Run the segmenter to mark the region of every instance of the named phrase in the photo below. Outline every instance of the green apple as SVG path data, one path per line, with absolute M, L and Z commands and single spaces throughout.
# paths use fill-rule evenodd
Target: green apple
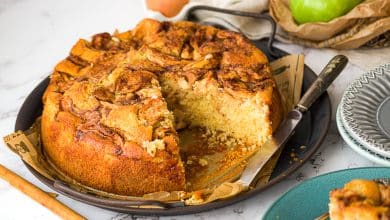
M 335 18 L 343 15 L 349 12 L 353 8 L 363 0 L 290 0 L 290 9 L 295 20 L 299 24 L 310 22 L 327 22 Z

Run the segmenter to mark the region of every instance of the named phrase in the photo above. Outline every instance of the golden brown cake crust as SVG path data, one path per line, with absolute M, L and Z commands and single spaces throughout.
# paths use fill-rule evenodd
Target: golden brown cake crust
M 91 41 L 79 40 L 73 47 L 68 57 L 56 66 L 49 85 L 43 97 L 44 109 L 42 117 L 42 139 L 45 152 L 50 160 L 63 172 L 85 185 L 109 192 L 127 195 L 142 195 L 149 192 L 185 190 L 185 179 L 184 170 L 179 154 L 177 133 L 174 128 L 173 117 L 161 93 L 158 78 L 162 74 L 170 72 L 186 78 L 187 82 L 191 84 L 198 80 L 210 77 L 219 83 L 220 88 L 234 96 L 241 99 L 258 93 L 265 104 L 269 105 L 272 112 L 269 119 L 274 131 L 280 122 L 282 113 L 280 98 L 265 55 L 251 44 L 247 39 L 239 34 L 189 22 L 171 23 L 145 19 L 134 30 L 112 35 L 105 33 L 94 35 Z

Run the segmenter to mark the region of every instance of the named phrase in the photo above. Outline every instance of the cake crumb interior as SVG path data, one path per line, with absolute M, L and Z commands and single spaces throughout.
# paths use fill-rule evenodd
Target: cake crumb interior
M 238 99 L 225 92 L 216 85 L 210 85 L 205 86 L 205 81 L 198 81 L 190 88 L 180 86 L 180 78 L 168 76 L 160 76 L 160 83 L 162 91 L 169 108 L 175 115 L 176 128 L 180 129 L 187 126 L 194 127 L 198 126 L 217 131 L 225 132 L 226 134 L 242 141 L 249 145 L 255 145 L 260 146 L 267 141 L 272 133 L 272 128 L 269 122 L 268 114 L 270 110 L 268 106 L 263 103 L 256 103 L 256 96 L 245 99 Z

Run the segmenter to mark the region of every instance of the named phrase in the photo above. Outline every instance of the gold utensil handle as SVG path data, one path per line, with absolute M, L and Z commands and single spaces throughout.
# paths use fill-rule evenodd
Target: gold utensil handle
M 327 212 L 325 213 L 324 213 L 313 220 L 325 220 L 329 219 L 329 213 Z
M 5 180 L 10 184 L 31 198 L 50 210 L 59 216 L 64 219 L 75 219 L 80 220 L 85 218 L 57 200 L 36 186 L 24 179 L 0 164 L 0 177 Z
M 345 67 L 348 61 L 347 57 L 343 55 L 338 55 L 333 57 L 325 67 L 319 75 L 317 79 L 316 79 L 305 93 L 297 105 L 297 109 L 303 113 L 308 110 L 313 103 L 324 93 L 329 86 L 335 79 Z

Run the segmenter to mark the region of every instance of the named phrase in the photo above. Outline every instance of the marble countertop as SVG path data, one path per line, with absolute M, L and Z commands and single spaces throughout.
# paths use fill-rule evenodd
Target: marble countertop
M 106 0 L 102 1 L 86 0 L 82 1 L 72 0 L 65 1 L 35 0 L 0 0 L 0 98 L 0 138 L 13 131 L 16 115 L 23 101 L 31 90 L 44 78 L 49 74 L 56 62 L 67 56 L 69 50 L 79 37 L 87 37 L 99 32 L 131 29 L 145 16 L 142 1 L 121 0 L 113 1 Z M 302 181 L 314 176 L 332 171 L 355 167 L 378 166 L 351 150 L 341 138 L 335 125 L 333 113 L 333 119 L 328 135 L 318 152 L 302 167 L 284 180 L 260 194 L 248 200 L 220 209 L 192 215 L 168 217 L 152 217 L 134 216 L 112 212 L 78 202 L 63 196 L 59 196 L 59 200 L 90 219 L 244 219 L 259 219 L 275 200 L 282 194 Z M 343 91 L 350 82 L 366 71 L 381 64 L 390 62 L 390 48 L 375 50 L 338 51 L 326 49 L 314 49 L 277 43 L 276 46 L 290 53 L 303 53 L 305 57 L 305 63 L 318 74 L 326 63 L 336 54 L 344 54 L 351 60 L 341 75 L 328 90 L 330 94 L 334 113 Z M 45 208 L 13 188 L 6 182 L 0 179 L 0 219 L 53 219 L 58 218 Z M 34 177 L 24 166 L 19 158 L 5 147 L 3 142 L 0 146 L 0 162 L 21 176 L 47 191 L 51 191 Z

